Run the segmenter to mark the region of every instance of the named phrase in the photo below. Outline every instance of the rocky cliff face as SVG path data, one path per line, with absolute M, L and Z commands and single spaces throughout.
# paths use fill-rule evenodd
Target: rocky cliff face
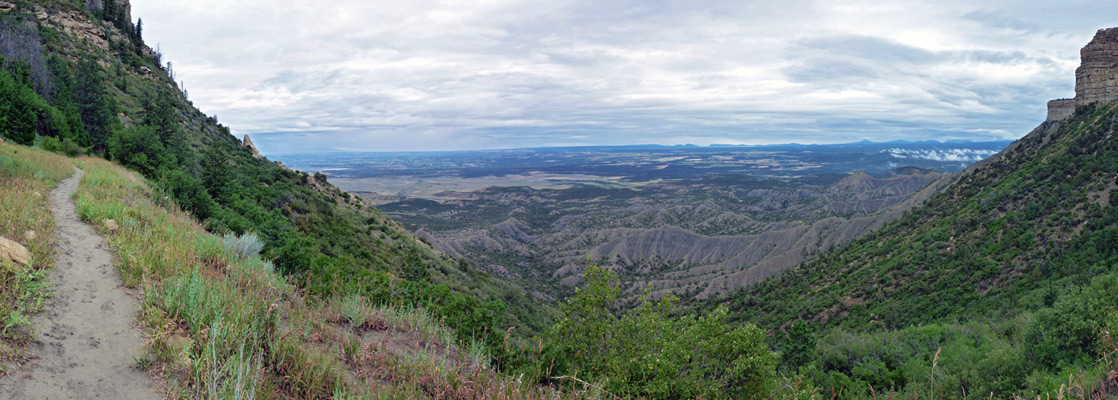
M 1048 120 L 1052 121 L 1062 119 L 1073 114 L 1076 107 L 1098 103 L 1107 103 L 1118 100 L 1118 28 L 1099 29 L 1091 41 L 1081 49 L 1081 64 L 1076 71 L 1076 95 L 1074 99 L 1061 99 L 1050 101 L 1048 105 Z
M 131 10 L 130 0 L 110 0 L 114 1 L 117 6 L 122 9 L 126 19 L 129 21 L 132 21 Z M 90 10 L 102 10 L 104 7 L 104 0 L 85 0 L 86 7 Z
M 1048 110 L 1047 121 L 1053 121 L 1063 119 L 1073 114 L 1076 108 L 1076 99 L 1056 99 L 1048 102 Z
M 1081 65 L 1076 71 L 1076 105 L 1080 106 L 1095 103 L 1107 103 L 1118 99 L 1118 28 L 1099 29 L 1092 41 L 1081 49 Z
M 254 144 L 251 140 L 248 134 L 245 134 L 243 138 L 242 146 L 248 149 L 251 153 L 253 157 L 257 159 L 261 159 L 262 157 Z

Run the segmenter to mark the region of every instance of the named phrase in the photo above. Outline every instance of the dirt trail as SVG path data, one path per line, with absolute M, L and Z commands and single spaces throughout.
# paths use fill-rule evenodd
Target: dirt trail
M 63 181 L 50 195 L 51 207 L 58 226 L 58 246 L 55 252 L 57 261 L 51 275 L 54 294 L 41 314 L 32 320 L 39 337 L 33 351 L 38 358 L 30 368 L 0 379 L 0 398 L 19 399 L 162 399 L 157 386 L 145 373 L 137 369 L 135 357 L 140 354 L 143 341 L 135 325 L 138 302 L 123 291 L 118 271 L 112 264 L 113 258 L 107 243 L 92 227 L 81 221 L 71 198 L 84 172 L 78 170 L 73 176 Z

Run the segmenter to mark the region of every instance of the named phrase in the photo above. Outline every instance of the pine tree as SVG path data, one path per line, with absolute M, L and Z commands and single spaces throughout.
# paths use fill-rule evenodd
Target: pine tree
M 8 138 L 19 144 L 29 145 L 34 141 L 37 116 L 34 111 L 31 96 L 35 95 L 31 89 L 16 79 L 5 70 L 0 69 L 0 135 Z
M 48 65 L 52 74 L 57 80 L 52 96 L 54 105 L 62 114 L 69 128 L 70 135 L 61 139 L 68 138 L 80 146 L 87 147 L 93 145 L 81 119 L 79 107 L 74 103 L 73 88 L 75 84 L 74 77 L 67 62 L 57 55 L 52 55 L 48 60 Z
M 213 198 L 219 202 L 225 202 L 232 191 L 231 181 L 232 177 L 229 166 L 227 162 L 227 156 L 216 146 L 210 148 L 206 153 L 202 165 L 202 183 L 206 190 Z
M 179 124 L 178 112 L 175 106 L 172 96 L 165 91 L 157 89 L 149 94 L 144 100 L 143 124 L 152 128 L 156 136 L 163 145 L 173 156 L 180 165 L 188 168 L 197 167 L 196 160 L 187 145 Z
M 77 106 L 81 121 L 87 132 L 95 152 L 103 152 L 112 130 L 116 112 L 116 101 L 109 93 L 104 82 L 104 75 L 97 63 L 91 57 L 86 57 L 79 61 L 72 93 L 74 102 Z

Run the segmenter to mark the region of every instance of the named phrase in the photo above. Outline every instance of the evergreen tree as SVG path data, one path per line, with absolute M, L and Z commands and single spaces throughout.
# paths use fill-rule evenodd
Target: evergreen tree
M 0 69 L 0 134 L 20 144 L 29 145 L 34 142 L 37 116 L 34 110 L 32 97 L 35 93 L 30 88 L 20 82 L 5 70 Z
M 143 52 L 145 45 L 142 36 L 142 32 L 143 26 L 142 19 L 138 19 L 134 29 L 132 31 L 132 41 L 134 52 L 137 56 L 143 56 Z
M 144 112 L 142 116 L 142 124 L 151 127 L 156 137 L 182 167 L 191 168 L 196 166 L 196 161 L 187 145 L 179 124 L 179 116 L 172 98 L 166 91 L 157 89 L 149 94 L 144 101 Z
M 233 188 L 231 184 L 232 176 L 227 160 L 226 154 L 215 146 L 206 152 L 204 160 L 202 164 L 202 183 L 211 197 L 220 203 L 226 203 Z
M 173 166 L 162 143 L 156 138 L 151 126 L 134 126 L 116 131 L 108 143 L 108 155 L 122 164 L 138 171 L 146 176 L 151 177 L 164 166 Z
M 104 82 L 104 75 L 97 63 L 91 57 L 85 57 L 79 61 L 74 84 L 72 88 L 73 99 L 78 109 L 81 121 L 87 132 L 95 152 L 104 152 L 111 131 L 116 112 L 116 105 L 115 100 L 109 93 Z
M 63 138 L 68 139 L 80 146 L 87 147 L 92 145 L 90 138 L 81 119 L 79 108 L 73 99 L 73 89 L 75 82 L 68 63 L 62 58 L 53 54 L 48 60 L 48 65 L 52 75 L 56 77 L 57 81 L 52 97 L 54 107 L 60 111 L 69 129 L 69 136 Z

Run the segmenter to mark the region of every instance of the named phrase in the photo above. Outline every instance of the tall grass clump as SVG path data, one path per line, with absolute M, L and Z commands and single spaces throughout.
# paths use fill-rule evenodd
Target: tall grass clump
M 73 164 L 69 159 L 44 151 L 7 143 L 0 143 L 0 236 L 20 244 L 27 248 L 32 255 L 29 265 L 19 265 L 9 262 L 0 262 L 0 339 L 9 345 L 0 350 L 0 359 L 21 359 L 20 348 L 29 338 L 25 329 L 30 323 L 30 315 L 41 307 L 49 292 L 48 272 L 53 265 L 56 234 L 55 221 L 50 209 L 49 194 L 52 189 L 74 172 Z

